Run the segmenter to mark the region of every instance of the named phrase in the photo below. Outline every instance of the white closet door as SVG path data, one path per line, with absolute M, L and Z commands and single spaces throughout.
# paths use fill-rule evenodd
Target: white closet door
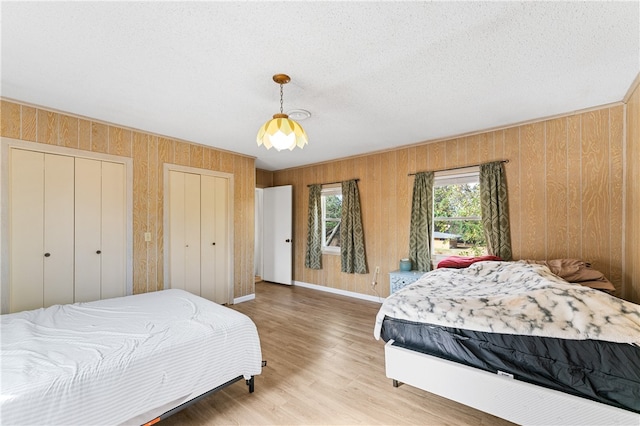
M 39 308 L 43 306 L 44 246 L 43 240 L 44 230 L 44 154 L 35 152 L 11 149 L 10 210 L 10 312 L 14 312 Z
M 56 304 L 74 303 L 74 158 L 68 156 L 45 154 L 44 163 L 44 251 L 51 255 L 44 258 L 44 308 Z
M 124 296 L 126 292 L 126 206 L 125 172 L 123 164 L 107 162 L 102 163 L 101 196 L 101 250 L 101 299 Z
M 76 242 L 75 259 L 75 288 L 74 295 L 75 302 L 95 301 L 101 299 L 101 172 L 101 161 L 79 158 L 75 159 L 75 192 L 76 196 L 75 209 L 75 238 Z
M 216 299 L 216 255 L 218 242 L 216 239 L 216 196 L 215 177 L 203 175 L 201 177 L 201 283 L 201 296 L 207 299 L 220 303 L 227 303 L 227 301 L 221 302 Z
M 201 223 L 200 219 L 201 209 L 201 194 L 200 175 L 186 173 L 184 190 L 185 196 L 185 290 L 197 295 L 201 295 L 201 260 L 200 256 L 201 238 Z
M 231 303 L 229 289 L 234 284 L 229 282 L 229 234 L 231 231 L 228 226 L 229 220 L 228 214 L 229 210 L 228 201 L 229 192 L 228 194 L 229 179 L 215 177 L 215 240 L 216 244 L 215 263 L 215 298 L 213 300 L 217 303 Z
M 170 171 L 169 174 L 169 241 L 169 265 L 170 287 L 185 290 L 185 237 L 185 194 L 184 190 L 185 174 L 180 172 Z
M 220 304 L 229 303 L 229 288 L 227 264 L 228 260 L 228 228 L 227 224 L 228 216 L 227 193 L 228 180 L 224 178 L 202 175 L 201 180 L 201 234 L 202 238 L 201 251 L 201 296 Z
M 229 179 L 205 174 L 168 170 L 168 246 L 169 281 L 171 288 L 180 288 L 221 304 L 230 303 L 229 262 L 229 199 Z
M 10 148 L 9 173 L 9 312 L 45 307 L 53 305 L 96 300 L 125 295 L 127 286 L 127 224 L 126 169 L 124 164 L 74 157 L 70 155 L 36 152 L 18 148 Z

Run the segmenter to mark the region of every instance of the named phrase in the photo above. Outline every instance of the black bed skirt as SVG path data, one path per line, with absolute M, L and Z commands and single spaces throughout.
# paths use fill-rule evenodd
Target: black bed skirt
M 591 340 L 571 340 L 541 337 L 479 332 L 395 319 L 386 317 L 380 333 L 384 341 L 395 340 L 395 345 L 496 373 L 500 372 L 511 374 L 516 379 L 640 413 L 640 348 L 632 345 Z

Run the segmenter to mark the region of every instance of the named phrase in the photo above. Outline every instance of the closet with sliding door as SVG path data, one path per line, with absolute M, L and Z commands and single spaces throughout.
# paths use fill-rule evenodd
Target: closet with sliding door
M 131 292 L 130 276 L 127 259 L 128 248 L 127 166 L 131 167 L 131 160 L 114 156 L 102 155 L 87 158 L 91 153 L 61 148 L 45 148 L 37 144 L 22 143 L 14 144 L 3 140 L 3 166 L 6 170 L 3 182 L 3 220 L 2 309 L 3 313 L 34 309 L 53 305 L 88 301 L 123 296 Z
M 169 287 L 182 289 L 221 304 L 231 303 L 233 299 L 232 238 L 232 201 L 233 175 L 201 169 L 166 164 L 165 169 L 165 209 L 168 232 L 164 232 L 166 239 L 167 272 Z

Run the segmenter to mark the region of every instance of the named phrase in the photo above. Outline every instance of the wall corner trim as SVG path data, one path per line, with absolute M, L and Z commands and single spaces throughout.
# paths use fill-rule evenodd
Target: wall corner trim
M 636 77 L 631 84 L 627 92 L 623 98 L 623 102 L 626 104 L 628 103 L 631 97 L 638 86 L 640 86 L 640 72 L 639 72 Z
M 253 294 L 251 294 L 243 296 L 236 298 L 233 299 L 233 303 L 236 304 L 256 299 L 255 294 L 254 292 Z

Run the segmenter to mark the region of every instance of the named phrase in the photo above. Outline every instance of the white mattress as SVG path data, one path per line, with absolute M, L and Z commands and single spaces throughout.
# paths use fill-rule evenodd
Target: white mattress
M 241 375 L 248 379 L 261 373 L 262 354 L 255 324 L 245 315 L 186 292 L 176 289 L 70 305 L 57 305 L 48 308 L 0 316 L 1 351 L 0 356 L 0 424 L 50 424 L 70 425 L 113 424 L 147 421 L 167 410 Z

